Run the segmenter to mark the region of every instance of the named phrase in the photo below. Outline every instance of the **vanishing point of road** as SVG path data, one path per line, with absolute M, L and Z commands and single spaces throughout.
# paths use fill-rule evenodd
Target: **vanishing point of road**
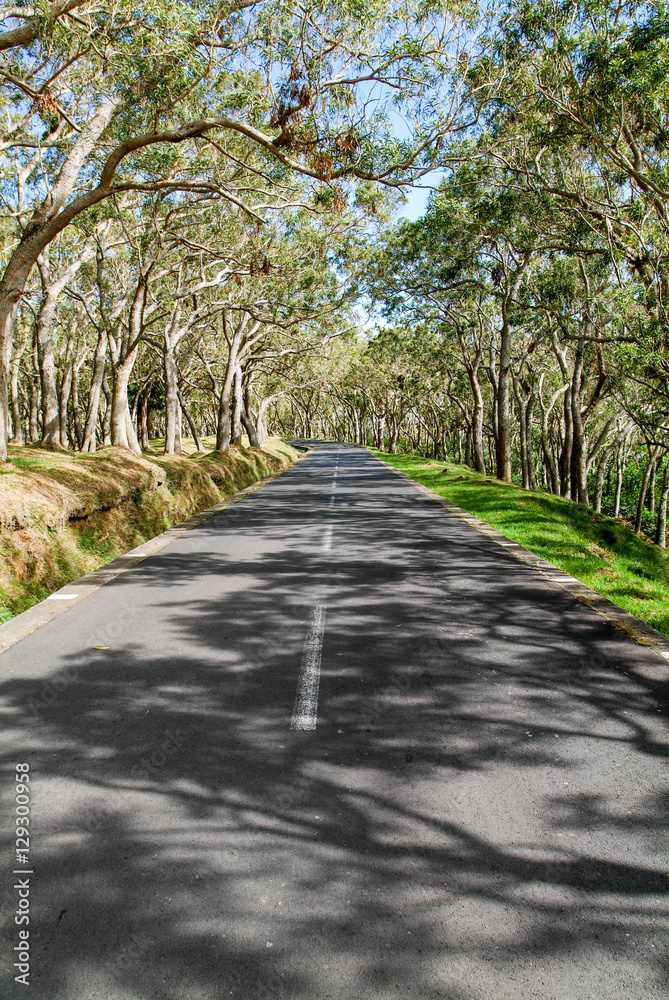
M 667 1000 L 667 752 L 666 669 L 652 652 L 633 642 L 569 594 L 423 494 L 362 448 L 316 443 L 309 455 L 269 484 L 212 517 L 17 643 L 0 656 L 5 772 L 13 794 L 16 763 L 29 764 L 31 795 L 31 986 L 14 983 L 10 956 L 4 960 L 2 996 L 54 1000 L 518 1000 Z M 13 836 L 3 854 L 7 956 L 16 943 Z

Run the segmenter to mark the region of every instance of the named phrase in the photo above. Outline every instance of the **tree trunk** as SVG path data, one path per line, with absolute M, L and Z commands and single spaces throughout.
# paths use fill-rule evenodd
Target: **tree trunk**
M 111 417 L 112 409 L 111 394 L 103 384 L 103 388 L 105 400 L 105 410 L 102 422 L 102 440 L 104 446 L 111 446 Z
M 153 382 L 152 377 L 142 388 L 138 395 L 137 421 L 138 431 L 138 440 L 142 451 L 150 451 L 150 427 L 149 422 L 150 402 L 150 398 Z
M 398 430 L 396 421 L 393 418 L 389 423 L 389 446 L 388 450 L 390 454 L 395 454 L 397 450 Z
M 39 439 L 39 410 L 40 388 L 37 358 L 37 349 L 33 333 L 33 343 L 31 359 L 32 363 L 32 371 L 30 375 L 30 403 L 29 426 L 29 439 L 31 443 L 36 443 Z
M 648 493 L 648 498 L 647 507 L 651 514 L 655 515 L 656 502 L 655 493 L 656 481 L 657 465 L 654 464 L 649 484 Z
M 537 490 L 537 485 L 535 465 L 533 445 L 532 424 L 534 412 L 535 398 L 534 392 L 531 390 L 525 409 L 524 419 L 525 427 L 526 455 L 527 469 L 528 489 L 533 490 Z
M 163 363 L 165 387 L 165 439 L 164 454 L 180 454 L 180 444 L 177 449 L 177 424 L 180 423 L 179 416 L 178 381 L 176 359 L 171 345 L 167 343 L 164 346 Z
M 658 445 L 649 453 L 649 459 L 644 474 L 638 497 L 634 529 L 635 533 L 640 534 L 643 520 L 643 514 L 648 487 L 656 461 L 659 450 Z
M 594 504 L 593 504 L 595 512 L 602 513 L 602 507 L 604 484 L 610 454 L 609 450 L 604 450 L 600 456 L 597 466 L 595 480 Z
M 470 427 L 465 433 L 465 447 L 464 464 L 469 467 L 472 467 L 472 432 Z
M 486 470 L 485 464 L 483 436 L 484 418 L 484 405 L 483 396 L 478 376 L 478 366 L 472 368 L 468 372 L 473 398 L 472 429 L 473 465 L 475 471 L 485 474 Z
M 29 439 L 30 443 L 36 443 L 39 439 L 39 380 L 36 372 L 31 378 L 30 389 L 29 426 Z
M 242 377 L 241 370 L 238 368 L 235 373 L 233 384 L 233 403 L 231 436 L 232 444 L 238 447 L 242 445 L 242 424 L 241 420 L 242 408 Z
M 128 402 L 128 386 L 137 356 L 142 333 L 144 312 L 148 290 L 148 277 L 153 264 L 141 266 L 129 315 L 127 329 L 120 342 L 112 349 L 112 396 L 111 419 L 111 438 L 113 446 L 128 448 L 136 453 L 141 454 Z
M 175 434 L 175 454 L 182 454 L 182 413 L 180 404 L 177 398 L 176 411 Z
M 87 411 L 82 447 L 83 452 L 93 453 L 96 449 L 96 436 L 100 399 L 104 377 L 104 373 L 108 342 L 107 332 L 102 328 L 99 332 L 96 350 Z
M 358 421 L 358 439 L 357 443 L 362 446 L 366 443 L 366 407 L 363 405 L 360 410 Z
M 248 376 L 244 385 L 243 399 L 244 405 L 241 414 L 241 420 L 249 438 L 249 443 L 252 448 L 260 448 L 260 443 L 257 430 L 253 420 L 252 403 L 252 383 Z
M 249 419 L 246 412 L 242 412 L 241 417 L 241 421 L 248 435 L 250 447 L 255 448 L 259 448 L 261 447 L 257 431 L 252 419 Z
M 380 451 L 384 451 L 385 439 L 385 419 L 382 414 L 378 419 L 376 426 L 376 448 Z
M 7 280 L 0 281 L 0 461 L 4 462 L 8 460 L 7 447 L 11 431 L 9 403 L 9 386 L 11 375 L 11 360 L 13 344 L 13 331 L 20 297 L 28 277 L 28 273 L 24 275 L 9 275 Z M 32 405 L 37 403 L 36 392 L 31 388 L 31 436 L 37 420 L 33 421 Z
M 220 392 L 217 420 L 216 450 L 224 453 L 229 451 L 231 441 L 230 424 L 230 386 L 225 384 Z
M 669 458 L 665 463 L 660 493 L 657 514 L 655 537 L 656 544 L 662 548 L 666 548 L 667 529 L 667 509 L 669 497 Z
M 179 389 L 178 396 L 179 403 L 183 416 L 185 416 L 197 453 L 203 451 L 202 443 L 196 423 L 192 416 L 184 398 L 180 390 Z
M 512 476 L 511 432 L 510 423 L 510 395 L 512 332 L 506 317 L 506 307 L 503 311 L 504 318 L 500 332 L 500 347 L 499 368 L 497 382 L 497 445 L 496 452 L 497 464 L 496 475 L 498 479 L 507 482 L 511 482 Z
M 136 357 L 137 349 L 136 347 L 124 360 L 121 364 L 116 365 L 113 375 L 110 430 L 112 446 L 128 448 L 136 453 L 142 454 L 136 437 L 130 413 L 128 399 L 128 386 L 130 377 Z
M 621 497 L 622 490 L 624 466 L 623 455 L 623 447 L 622 443 L 618 452 L 616 463 L 616 485 L 614 503 L 614 512 L 613 516 L 617 519 L 620 515 Z
M 75 361 L 72 371 L 71 388 L 72 412 L 71 421 L 73 442 L 79 451 L 83 444 L 83 431 L 80 420 L 80 410 L 78 392 L 79 372 L 81 361 L 78 366 Z
M 14 355 L 11 371 L 11 405 L 12 427 L 12 443 L 21 446 L 24 442 L 23 430 L 21 417 L 20 394 L 20 364 L 25 350 L 27 339 L 27 333 L 25 331 L 21 345 Z
M 67 431 L 69 403 L 73 385 L 75 358 L 75 345 L 73 331 L 70 331 L 66 348 L 63 370 L 58 400 L 59 406 L 59 439 L 62 446 L 67 446 L 68 436 Z
M 38 257 L 37 263 L 42 284 L 43 296 L 36 324 L 36 335 L 41 387 L 42 421 L 42 439 L 44 443 L 67 445 L 67 435 L 63 418 L 63 407 L 57 390 L 56 367 L 52 333 L 58 298 L 65 287 L 75 276 L 82 266 L 92 255 L 90 248 L 85 248 L 77 260 L 73 262 L 57 280 L 51 280 L 49 272 L 49 257 L 48 248 Z M 66 369 L 68 363 L 72 364 L 73 347 L 70 334 L 68 339 Z M 69 374 L 71 382 L 72 370 Z
M 517 383 L 515 386 L 515 392 L 518 414 L 521 469 L 521 484 L 523 489 L 529 489 L 528 457 L 527 448 L 527 425 L 525 417 L 525 413 L 526 401 L 522 400 Z
M 259 408 L 257 426 L 257 434 L 260 448 L 269 435 L 266 415 L 268 412 L 273 397 L 268 397 L 261 400 Z
M 541 441 L 548 488 L 552 493 L 560 495 L 560 483 L 557 465 L 551 448 L 548 434 L 547 419 L 544 412 L 542 415 Z
M 38 360 L 40 376 L 42 413 L 42 442 L 50 444 L 60 444 L 60 420 L 56 379 L 56 369 L 52 337 L 51 332 L 55 315 L 56 300 L 50 298 L 47 293 L 42 304 L 36 325 L 36 338 L 38 349 Z
M 516 269 L 502 304 L 502 322 L 500 332 L 499 365 L 496 382 L 497 390 L 496 394 L 497 434 L 496 442 L 497 478 L 503 481 L 512 482 L 511 406 L 510 402 L 512 353 L 513 343 L 513 330 L 508 316 L 517 299 L 521 284 L 530 259 L 529 253 Z M 491 380 L 495 381 L 491 373 Z
M 571 402 L 572 444 L 570 462 L 570 490 L 571 498 L 587 506 L 589 502 L 587 483 L 587 447 L 582 416 L 581 385 L 583 373 L 583 367 L 585 344 L 584 340 L 579 340 L 577 346 L 570 397 Z
M 101 104 L 91 120 L 84 126 L 44 201 L 36 209 L 24 230 L 20 243 L 12 253 L 0 282 L 0 461 L 7 461 L 7 444 L 10 430 L 8 393 L 14 328 L 18 307 L 32 268 L 40 256 L 53 240 L 80 212 L 108 196 L 111 191 L 111 178 L 88 195 L 78 198 L 66 205 L 83 165 L 119 106 L 120 100 L 109 100 Z
M 67 432 L 67 425 L 68 411 L 71 393 L 72 394 L 74 369 L 72 358 L 66 364 L 63 374 L 59 398 L 59 440 L 62 446 L 66 448 L 68 439 Z
M 232 434 L 230 414 L 230 398 L 237 365 L 238 356 L 241 345 L 243 333 L 243 323 L 239 324 L 232 338 L 228 338 L 227 329 L 227 319 L 225 309 L 222 314 L 223 329 L 229 348 L 224 378 L 220 393 L 217 417 L 216 450 L 224 453 L 229 451 Z
M 565 395 L 563 403 L 564 435 L 560 456 L 559 466 L 560 470 L 560 496 L 569 496 L 571 478 L 570 474 L 571 464 L 572 440 L 571 387 Z

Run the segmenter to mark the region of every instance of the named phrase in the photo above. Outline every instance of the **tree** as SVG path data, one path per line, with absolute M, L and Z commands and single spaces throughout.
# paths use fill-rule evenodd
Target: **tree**
M 346 177 L 401 185 L 429 165 L 434 144 L 444 132 L 461 126 L 462 104 L 451 89 L 448 106 L 434 99 L 413 144 L 391 141 L 382 108 L 367 119 L 356 113 L 357 93 L 373 83 L 416 104 L 443 76 L 453 39 L 443 32 L 445 6 L 423 7 L 409 13 L 414 35 L 386 32 L 388 14 L 400 15 L 402 9 L 383 2 L 364 14 L 342 4 L 317 13 L 289 4 L 256 4 L 242 17 L 239 8 L 224 12 L 213 3 L 184 4 L 152 0 L 139 14 L 134 5 L 121 1 L 105 19 L 92 4 L 79 4 L 75 20 L 68 4 L 55 6 L 54 19 L 22 18 L 15 8 L 6 17 L 21 24 L 4 35 L 4 48 L 18 54 L 4 78 L 21 96 L 17 106 L 21 120 L 12 125 L 7 143 L 40 145 L 29 125 L 36 112 L 48 121 L 48 194 L 43 198 L 34 184 L 36 202 L 0 280 L 0 461 L 5 459 L 9 429 L 8 388 L 14 325 L 19 304 L 34 264 L 53 240 L 82 213 L 125 191 L 187 191 L 212 194 L 243 207 L 260 222 L 268 205 L 245 205 L 238 169 L 251 152 L 259 153 L 273 170 L 293 172 L 329 184 Z M 266 77 L 239 69 L 242 55 L 262 54 Z M 211 172 L 211 158 L 202 151 L 206 141 L 220 152 L 226 169 Z M 23 63 L 39 68 L 36 91 L 32 73 L 18 73 Z M 224 146 L 209 136 L 223 133 Z

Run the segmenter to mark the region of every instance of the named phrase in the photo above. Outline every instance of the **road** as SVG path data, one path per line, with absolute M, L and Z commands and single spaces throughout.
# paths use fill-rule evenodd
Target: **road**
M 421 493 L 363 449 L 323 444 L 270 484 L 223 511 L 22 640 L 1 656 L 4 774 L 13 790 L 16 763 L 30 765 L 30 988 L 10 981 L 0 994 L 46 1000 L 271 1000 L 529 1000 L 667 999 L 667 709 L 661 663 L 551 582 Z M 4 852 L 4 914 L 9 914 L 8 946 L 17 944 L 15 879 L 12 840 Z

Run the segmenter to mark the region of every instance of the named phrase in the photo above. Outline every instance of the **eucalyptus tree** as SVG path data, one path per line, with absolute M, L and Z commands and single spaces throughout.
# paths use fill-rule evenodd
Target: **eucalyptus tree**
M 481 360 L 476 346 L 479 323 L 489 323 L 493 314 L 496 327 L 496 347 L 488 368 L 495 399 L 496 476 L 508 482 L 511 478 L 511 449 L 512 359 L 515 334 L 525 303 L 530 270 L 541 248 L 543 206 L 538 201 L 499 187 L 495 170 L 473 163 L 460 166 L 434 195 L 424 217 L 414 223 L 404 223 L 391 233 L 377 256 L 371 283 L 372 294 L 384 301 L 387 314 L 418 316 L 422 321 L 443 323 L 455 328 L 461 348 L 467 357 L 474 397 L 480 407 L 478 372 Z M 463 294 L 479 317 L 466 336 L 461 320 L 469 306 L 463 306 Z M 481 466 L 480 408 L 477 415 L 477 464 Z
M 617 330 L 619 337 L 641 340 L 667 363 L 667 291 L 669 287 L 669 170 L 667 138 L 669 53 L 666 45 L 669 11 L 666 3 L 606 2 L 599 0 L 551 0 L 537 5 L 520 0 L 505 5 L 484 46 L 485 55 L 468 70 L 482 84 L 476 92 L 484 103 L 494 81 L 494 101 L 481 106 L 482 124 L 477 153 L 501 164 L 516 186 L 549 202 L 556 221 L 553 243 L 556 250 L 582 257 L 595 255 L 608 257 L 620 288 L 634 287 L 644 310 L 635 312 L 634 322 Z
M 276 232 L 274 241 L 267 244 L 263 254 L 251 259 L 248 274 L 228 286 L 226 300 L 221 315 L 221 328 L 226 347 L 224 368 L 218 395 L 217 449 L 226 451 L 237 422 L 230 420 L 231 394 L 238 402 L 243 383 L 249 392 L 256 368 L 283 359 L 295 358 L 324 344 L 330 337 L 340 335 L 346 323 L 346 306 L 352 294 L 342 286 L 328 258 L 328 245 L 337 231 L 347 227 L 347 221 L 334 218 L 329 225 L 321 218 L 317 223 L 300 211 L 294 219 L 282 221 Z M 247 409 L 243 414 L 246 422 L 251 423 Z
M 209 192 L 240 206 L 262 221 L 245 181 L 236 173 L 251 149 L 261 154 L 269 171 L 294 172 L 329 185 L 348 177 L 402 185 L 432 164 L 435 143 L 447 132 L 464 127 L 465 107 L 457 86 L 443 84 L 454 56 L 453 11 L 461 7 L 443 0 L 407 7 L 388 0 L 363 9 L 342 2 L 308 10 L 291 2 L 231 3 L 152 0 L 140 8 L 125 0 L 101 6 L 86 0 L 81 3 L 57 3 L 44 13 L 12 7 L 3 13 L 7 27 L 0 42 L 6 61 L 0 68 L 11 108 L 4 148 L 36 160 L 26 181 L 31 191 L 24 221 L 12 205 L 20 235 L 0 280 L 0 460 L 5 459 L 9 425 L 7 394 L 15 317 L 32 268 L 51 242 L 84 211 L 127 190 Z M 398 98 L 417 121 L 413 141 L 394 141 L 386 108 Z M 213 170 L 207 146 L 218 148 L 225 168 Z M 47 127 L 40 136 L 40 119 Z
M 666 302 L 669 283 L 667 136 L 667 4 L 549 1 L 539 4 L 518 1 L 492 7 L 489 37 L 479 37 L 481 55 L 460 65 L 478 128 L 463 142 L 441 144 L 438 161 L 448 174 L 422 220 L 392 228 L 368 261 L 368 289 L 394 326 L 371 340 L 366 361 L 375 355 L 374 376 L 356 357 L 345 375 L 314 399 L 331 412 L 332 402 L 355 418 L 341 421 L 346 433 L 360 438 L 360 415 L 374 412 L 375 387 L 384 386 L 391 425 L 387 447 L 423 447 L 419 427 L 435 435 L 438 422 L 426 403 L 441 396 L 448 424 L 467 426 L 475 466 L 484 469 L 484 438 L 495 438 L 497 476 L 508 480 L 515 473 L 527 488 L 538 484 L 619 515 L 626 466 L 639 480 L 634 503 L 637 527 L 656 507 L 654 481 L 664 498 L 668 355 Z M 424 368 L 420 360 L 435 337 L 441 349 Z

